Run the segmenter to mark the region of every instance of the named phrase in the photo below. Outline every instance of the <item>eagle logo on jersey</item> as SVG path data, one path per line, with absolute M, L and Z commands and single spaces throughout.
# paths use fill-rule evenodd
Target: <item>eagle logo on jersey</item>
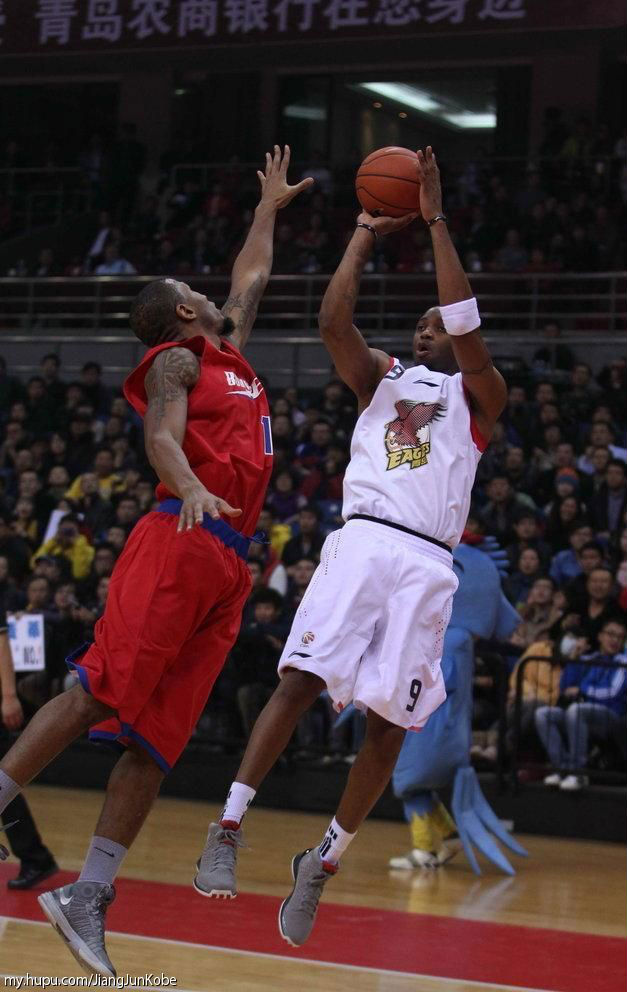
M 427 464 L 430 447 L 430 424 L 444 415 L 445 408 L 440 402 L 428 403 L 407 400 L 401 400 L 395 403 L 397 417 L 386 425 L 385 444 L 387 451 L 387 470 L 395 469 L 407 463 L 413 469 Z

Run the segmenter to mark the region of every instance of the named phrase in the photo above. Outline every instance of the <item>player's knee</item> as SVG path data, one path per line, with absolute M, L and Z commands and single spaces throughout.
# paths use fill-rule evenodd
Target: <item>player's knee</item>
M 68 691 L 67 696 L 71 704 L 74 713 L 77 719 L 82 725 L 89 726 L 113 715 L 111 708 L 100 702 L 83 689 L 81 685 L 77 685 Z
M 293 708 L 306 708 L 311 705 L 325 688 L 325 684 L 322 679 L 312 673 L 300 671 L 295 669 L 288 669 L 284 674 L 275 694 L 285 703 Z
M 368 713 L 367 740 L 374 748 L 382 760 L 395 760 L 401 749 L 406 733 L 405 729 L 389 722 L 372 711 Z
M 123 758 L 129 766 L 133 766 L 133 770 L 140 770 L 142 775 L 148 776 L 154 783 L 161 782 L 165 777 L 165 771 L 159 766 L 155 760 L 144 747 L 135 741 L 131 741 Z

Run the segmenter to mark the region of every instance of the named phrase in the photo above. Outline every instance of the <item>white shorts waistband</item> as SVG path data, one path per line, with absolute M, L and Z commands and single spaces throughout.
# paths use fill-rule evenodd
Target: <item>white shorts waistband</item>
M 437 545 L 418 536 L 385 524 L 363 519 L 349 519 L 343 527 L 362 528 L 373 536 L 384 537 L 389 541 L 412 549 L 418 553 L 443 564 L 452 569 L 453 565 L 453 559 L 452 552 L 448 552 Z

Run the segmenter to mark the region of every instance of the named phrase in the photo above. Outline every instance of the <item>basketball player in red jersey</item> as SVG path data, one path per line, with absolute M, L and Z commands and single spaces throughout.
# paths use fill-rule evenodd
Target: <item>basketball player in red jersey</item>
M 265 173 L 258 172 L 262 190 L 253 225 L 233 268 L 230 295 L 221 311 L 203 295 L 170 278 L 148 283 L 133 303 L 130 319 L 134 332 L 150 350 L 125 383 L 125 396 L 144 418 L 146 451 L 159 479 L 159 509 L 146 515 L 134 529 L 113 572 L 104 617 L 96 624 L 94 645 L 81 648 L 67 662 L 78 674 L 80 683 L 42 708 L 0 764 L 0 812 L 47 763 L 89 727 L 94 736 L 122 743 L 124 752 L 112 772 L 103 808 L 79 881 L 39 897 L 42 908 L 81 965 L 92 974 L 115 977 L 104 943 L 105 911 L 116 895 L 112 884 L 123 857 L 144 822 L 166 774 L 184 749 L 239 629 L 242 608 L 251 587 L 245 559 L 271 471 L 272 451 L 268 403 L 261 384 L 242 354 L 272 267 L 274 218 L 312 179 L 289 187 L 286 176 L 290 153 L 275 146 L 274 155 L 267 155 Z

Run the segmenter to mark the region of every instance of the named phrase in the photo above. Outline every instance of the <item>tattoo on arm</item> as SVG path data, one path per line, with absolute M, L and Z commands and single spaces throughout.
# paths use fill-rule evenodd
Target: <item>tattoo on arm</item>
M 233 333 L 238 335 L 245 340 L 248 336 L 252 327 L 262 295 L 266 285 L 266 281 L 260 273 L 254 279 L 250 286 L 244 291 L 229 296 L 222 308 L 223 315 L 231 318 L 234 324 Z
M 198 380 L 200 372 L 198 360 L 187 348 L 177 348 L 168 349 L 157 356 L 145 379 L 145 387 L 149 405 L 155 414 L 157 427 L 161 422 L 165 414 L 167 403 L 187 398 L 188 391 L 195 385 Z

